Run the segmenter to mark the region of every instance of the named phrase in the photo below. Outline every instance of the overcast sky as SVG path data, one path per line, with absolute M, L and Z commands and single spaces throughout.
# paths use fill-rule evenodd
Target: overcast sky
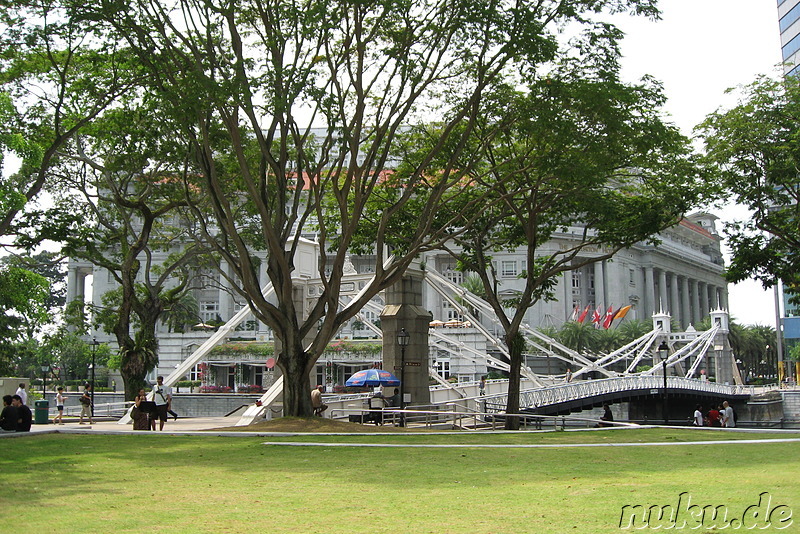
M 778 75 L 781 58 L 776 0 L 661 0 L 662 20 L 654 22 L 626 16 L 613 19 L 627 33 L 623 45 L 623 75 L 630 81 L 648 73 L 662 82 L 668 98 L 667 111 L 673 120 L 687 135 L 709 112 L 736 104 L 735 97 L 723 94 L 727 88 L 749 84 L 760 74 Z M 773 292 L 762 290 L 759 283 L 747 282 L 729 286 L 730 314 L 741 324 L 775 324 Z M 745 210 L 732 206 L 715 213 L 725 220 L 747 216 Z

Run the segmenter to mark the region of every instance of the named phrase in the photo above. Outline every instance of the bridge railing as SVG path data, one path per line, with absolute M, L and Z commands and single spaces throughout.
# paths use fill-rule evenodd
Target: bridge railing
M 628 391 L 647 390 L 662 390 L 664 386 L 664 376 L 630 376 L 614 378 L 580 381 L 548 387 L 523 390 L 520 394 L 520 406 L 527 408 L 554 405 L 581 399 Z M 722 396 L 745 395 L 752 395 L 755 391 L 755 386 L 729 385 L 681 377 L 671 377 L 667 376 L 667 389 L 683 389 Z M 507 394 L 483 396 L 481 400 L 486 401 L 494 405 L 505 405 L 508 398 Z

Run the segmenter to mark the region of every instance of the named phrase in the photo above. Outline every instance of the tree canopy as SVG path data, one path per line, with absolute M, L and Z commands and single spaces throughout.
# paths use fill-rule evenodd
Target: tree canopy
M 424 251 L 439 245 L 452 225 L 435 216 L 444 203 L 476 193 L 461 180 L 465 174 L 458 164 L 480 120 L 487 93 L 501 81 L 532 73 L 555 57 L 558 31 L 569 22 L 584 27 L 587 40 L 619 37 L 613 26 L 590 22 L 588 15 L 601 9 L 657 16 L 654 0 L 566 0 L 529 3 L 440 0 L 392 2 L 328 0 L 227 3 L 215 1 L 160 3 L 135 1 L 71 4 L 81 20 L 95 23 L 134 54 L 150 77 L 147 93 L 187 149 L 186 164 L 211 205 L 210 211 L 192 207 L 199 236 L 228 267 L 223 273 L 257 318 L 274 330 L 282 348 L 277 361 L 285 377 L 284 406 L 288 415 L 310 414 L 308 374 L 333 335 L 369 299 L 398 280 L 407 266 Z M 340 308 L 341 284 L 347 255 L 356 248 L 358 234 L 369 233 L 376 275 L 351 306 Z M 317 266 L 321 287 L 313 304 L 300 307 L 293 275 L 298 263 L 297 252 L 301 236 L 312 236 L 328 254 L 322 255 Z M 405 127 L 434 119 L 443 125 L 418 163 L 388 174 L 402 143 Z M 266 275 L 275 291 L 270 299 L 262 295 L 258 251 L 266 251 Z M 426 173 L 435 158 L 442 164 L 435 181 Z M 402 223 L 411 217 L 413 226 Z
M 709 160 L 719 167 L 720 187 L 736 201 L 749 209 L 749 218 L 727 224 L 725 229 L 733 256 L 725 274 L 729 281 L 738 282 L 751 277 L 761 281 L 765 287 L 771 287 L 781 280 L 790 288 L 800 288 L 800 171 L 800 81 L 795 77 L 775 79 L 763 75 L 750 84 L 738 89 L 741 97 L 737 106 L 710 114 L 697 130 L 704 143 Z

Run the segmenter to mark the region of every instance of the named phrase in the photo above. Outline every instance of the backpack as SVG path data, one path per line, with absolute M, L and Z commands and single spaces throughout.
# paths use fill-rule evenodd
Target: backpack
M 90 405 L 91 403 L 91 399 L 88 397 L 84 395 L 79 398 L 79 402 L 84 405 Z

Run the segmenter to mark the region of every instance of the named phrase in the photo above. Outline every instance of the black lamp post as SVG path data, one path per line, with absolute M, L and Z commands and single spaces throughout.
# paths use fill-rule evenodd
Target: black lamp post
M 96 348 L 101 343 L 97 341 L 95 337 L 93 337 L 91 342 L 92 348 L 92 354 L 91 377 L 91 390 L 90 394 L 91 400 L 91 411 L 93 417 L 94 415 L 94 410 L 95 402 L 94 404 L 95 388 L 95 378 L 96 356 Z
M 45 398 L 46 390 L 46 380 L 47 374 L 50 370 L 50 366 L 47 364 L 43 364 L 42 363 L 41 368 L 43 374 L 42 395 L 43 399 Z
M 400 406 L 401 410 L 405 410 L 405 350 L 409 342 L 410 336 L 403 327 L 397 334 L 397 340 L 401 353 L 401 375 Z M 405 416 L 401 413 L 401 426 L 405 426 L 404 423 Z
M 662 359 L 663 377 L 664 390 L 663 395 L 663 411 L 664 423 L 665 425 L 669 424 L 668 411 L 668 400 L 667 377 L 667 359 L 669 348 L 665 341 L 662 341 L 657 350 Z

